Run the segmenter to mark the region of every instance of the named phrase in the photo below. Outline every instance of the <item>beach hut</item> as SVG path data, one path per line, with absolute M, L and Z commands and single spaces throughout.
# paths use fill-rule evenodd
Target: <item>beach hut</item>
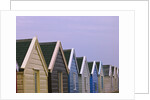
M 117 66 L 117 90 L 119 93 L 119 68 Z
M 98 93 L 99 92 L 98 89 L 98 72 L 96 62 L 95 61 L 93 62 L 88 62 L 88 65 L 90 73 L 90 93 Z
M 48 88 L 47 83 L 48 83 L 47 79 L 48 75 L 48 71 L 46 63 L 41 50 L 40 46 L 36 37 L 32 38 L 34 39 L 29 39 L 17 40 L 16 43 L 16 60 L 18 64 L 19 70 L 18 68 L 17 75 L 17 93 L 46 93 L 48 92 Z
M 112 80 L 111 69 L 111 65 L 103 65 L 103 69 L 104 73 L 103 72 L 104 76 L 104 92 L 107 93 L 111 93 L 112 91 Z
M 41 48 L 45 59 L 46 61 L 47 66 L 49 71 L 48 72 L 48 92 L 51 93 L 68 93 L 68 77 L 69 71 L 66 60 L 64 54 L 61 43 L 62 42 L 58 41 L 56 42 L 52 42 L 40 43 Z
M 79 70 L 79 92 L 82 93 L 90 93 L 90 74 L 87 61 L 86 57 L 85 56 L 83 57 L 77 57 L 77 61 Z
M 117 92 L 118 92 L 118 88 L 117 75 L 117 67 L 114 67 L 114 76 L 115 80 L 114 78 L 115 86 L 114 91 Z
M 98 81 L 99 89 L 99 93 L 103 93 L 104 91 L 104 84 L 105 86 L 104 82 L 104 78 L 103 69 L 103 65 L 101 61 L 100 62 L 96 62 L 97 67 L 98 71 Z
M 115 86 L 116 88 L 115 80 L 116 82 L 115 71 L 115 66 L 111 66 L 111 82 L 112 92 L 115 92 Z
M 68 83 L 68 87 L 69 93 L 79 93 L 79 88 L 78 75 L 79 71 L 77 63 L 76 58 L 75 50 L 73 48 L 71 49 L 64 50 L 64 52 L 67 63 L 69 70 L 69 78 L 68 76 L 69 80 Z

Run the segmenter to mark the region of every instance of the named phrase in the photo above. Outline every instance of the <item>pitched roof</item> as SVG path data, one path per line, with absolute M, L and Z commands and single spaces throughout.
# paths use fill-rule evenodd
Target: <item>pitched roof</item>
M 90 73 L 92 72 L 93 62 L 88 62 L 88 66 Z
M 96 64 L 99 71 L 99 68 L 100 62 L 96 62 Z
M 20 68 L 23 62 L 27 52 L 31 43 L 32 39 L 25 39 L 21 40 L 16 40 L 16 60 L 18 64 L 19 68 Z
M 103 72 L 104 76 L 109 76 L 109 69 L 110 65 L 103 65 L 103 70 L 104 74 Z
M 80 73 L 83 60 L 83 57 L 78 57 L 76 58 L 77 60 L 79 70 L 79 74 Z
M 48 68 L 50 63 L 55 47 L 57 42 L 48 42 L 46 43 L 40 43 L 40 46 L 44 56 L 47 66 Z
M 112 75 L 114 75 L 114 66 L 112 66 L 111 69 Z
M 71 51 L 71 49 L 66 49 L 68 50 L 63 50 L 64 52 L 65 57 L 67 62 L 67 66 L 68 65 L 70 57 Z

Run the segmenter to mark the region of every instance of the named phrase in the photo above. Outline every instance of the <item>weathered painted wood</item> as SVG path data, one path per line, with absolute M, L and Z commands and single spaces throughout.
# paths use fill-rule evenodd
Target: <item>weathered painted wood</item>
M 78 75 L 77 65 L 75 59 L 75 54 L 72 59 L 71 68 L 70 66 L 69 80 L 69 86 L 68 84 L 69 88 L 69 93 L 79 93 L 79 88 Z M 75 76 L 76 88 L 74 88 L 74 74 Z
M 94 60 L 92 67 L 92 69 L 90 77 L 90 93 L 98 93 L 98 73 L 96 63 Z M 94 71 L 93 72 L 93 70 L 94 70 Z
M 88 67 L 87 60 L 86 62 L 86 58 L 84 55 L 84 58 L 82 59 L 84 59 L 82 63 L 83 67 L 82 65 L 83 68 L 84 69 L 79 72 L 81 73 L 79 76 L 79 92 L 82 93 L 90 93 L 90 73 Z M 87 81 L 86 79 L 86 84 L 85 82 L 84 80 L 86 76 Z M 86 85 L 86 89 L 85 90 L 85 85 Z M 82 68 L 81 67 L 81 69 L 82 69 Z M 82 74 L 81 72 L 82 71 Z
M 63 59 L 62 55 L 60 51 L 60 49 L 58 53 L 58 54 L 56 58 L 56 59 L 52 73 L 49 73 L 49 79 L 48 83 L 49 91 L 47 92 L 54 93 L 59 93 L 58 84 L 58 72 L 62 72 L 63 74 L 63 93 L 68 93 L 68 74 L 64 63 L 62 62 L 64 62 Z
M 17 72 L 17 93 L 23 93 L 24 92 L 24 88 L 23 83 L 24 85 L 23 80 L 23 72 Z
M 40 50 L 40 47 L 36 38 L 34 38 L 31 43 L 29 47 L 28 51 L 31 50 L 29 51 L 31 52 L 27 52 L 28 59 L 27 59 L 23 62 L 27 62 L 22 64 L 24 64 L 24 70 L 21 70 L 23 71 L 18 73 L 23 73 L 22 77 L 17 75 L 17 79 L 18 89 L 16 89 L 20 92 L 29 93 L 34 93 L 35 91 L 35 72 L 37 72 L 37 86 L 38 92 L 47 93 L 48 93 L 48 81 L 47 76 L 48 78 L 47 74 L 48 70 L 45 68 L 47 67 L 45 62 L 44 61 L 42 54 Z M 23 87 L 21 87 L 22 85 L 23 82 Z M 18 80 L 21 79 L 23 80 Z
M 99 93 L 104 93 L 104 92 L 105 88 L 104 90 L 105 85 L 104 87 L 105 83 L 104 85 L 104 79 L 103 66 L 102 62 L 101 61 L 99 62 L 95 62 L 97 63 L 98 73 L 98 81 L 99 89 Z

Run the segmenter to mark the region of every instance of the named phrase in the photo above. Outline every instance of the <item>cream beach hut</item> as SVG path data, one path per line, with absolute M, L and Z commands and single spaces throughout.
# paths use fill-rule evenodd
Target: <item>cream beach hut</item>
M 104 84 L 105 86 L 104 81 L 104 76 L 103 69 L 103 65 L 101 61 L 99 62 L 100 61 L 96 62 L 97 67 L 98 71 L 98 79 L 99 89 L 99 93 L 103 93 L 104 91 Z
M 48 71 L 46 63 L 41 50 L 40 46 L 36 37 L 35 37 L 32 39 L 17 40 L 16 43 L 16 60 L 18 64 L 19 68 L 18 72 L 17 73 L 17 92 L 20 93 L 48 93 L 48 75 Z
M 104 76 L 104 92 L 107 93 L 111 93 L 112 91 L 112 78 L 111 69 L 111 65 L 103 65 L 103 69 L 104 73 L 103 72 Z
M 77 61 L 79 70 L 79 77 L 78 75 L 79 79 L 79 92 L 82 93 L 90 93 L 90 74 L 87 61 L 86 57 L 85 56 L 83 57 L 77 57 Z

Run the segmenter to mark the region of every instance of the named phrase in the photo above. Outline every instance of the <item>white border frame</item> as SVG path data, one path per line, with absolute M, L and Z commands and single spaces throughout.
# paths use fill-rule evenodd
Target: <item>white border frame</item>
M 0 71 L 1 77 L 1 98 L 4 99 L 56 99 L 66 99 L 64 100 L 71 99 L 134 99 L 134 11 L 3 11 L 1 14 L 1 34 L 1 66 L 8 66 L 6 67 L 1 67 L 1 73 Z M 58 93 L 54 94 L 48 93 L 50 94 L 44 93 L 46 94 L 40 93 L 41 94 L 29 93 L 30 94 L 25 93 L 21 94 L 19 93 L 15 93 L 16 87 L 16 80 L 13 79 L 16 77 L 16 71 L 12 71 L 16 68 L 12 67 L 13 64 L 15 66 L 16 61 L 14 58 L 16 57 L 15 53 L 11 53 L 16 51 L 16 46 L 15 48 L 16 40 L 16 16 L 119 16 L 119 67 L 120 76 L 119 82 L 120 80 L 119 89 L 119 93 L 96 93 L 94 94 L 84 93 L 70 94 L 72 93 L 56 94 Z M 128 71 L 128 75 L 126 75 L 126 71 Z M 11 79 L 9 77 L 11 74 Z M 12 85 L 7 85 L 10 84 L 11 80 L 11 84 Z M 11 51 L 10 53 L 10 49 L 11 47 Z M 123 49 L 126 48 L 126 50 Z M 130 70 L 127 69 L 130 68 Z M 123 86 L 126 85 L 126 87 Z

